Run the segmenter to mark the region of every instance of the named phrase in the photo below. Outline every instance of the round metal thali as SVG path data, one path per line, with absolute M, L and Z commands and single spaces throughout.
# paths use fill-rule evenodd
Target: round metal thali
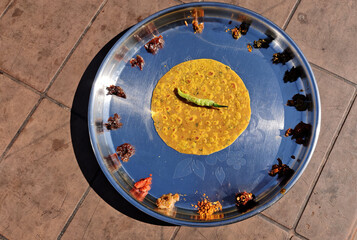
M 193 226 L 216 226 L 243 220 L 260 212 L 270 206 L 283 196 L 294 184 L 302 174 L 308 163 L 316 146 L 320 125 L 320 104 L 318 90 L 311 68 L 300 50 L 287 34 L 267 19 L 249 10 L 235 6 L 217 3 L 193 3 L 176 6 L 156 13 L 131 28 L 116 43 L 106 57 L 99 69 L 92 87 L 88 116 L 90 136 L 95 155 L 102 170 L 115 189 L 127 200 L 137 208 L 154 217 L 173 224 Z M 165 144 L 156 132 L 150 110 L 152 93 L 159 79 L 174 66 L 185 61 L 203 58 L 214 59 L 227 65 L 241 77 L 250 94 L 252 115 L 247 128 L 232 145 L 218 152 L 205 156 L 183 154 L 176 151 Z M 200 219 L 194 206 L 206 195 L 211 201 L 220 201 L 223 207 L 222 211 L 217 213 L 210 219 Z M 293 128 L 301 121 L 311 126 L 311 136 L 307 145 L 298 144 L 289 137 L 284 136 L 286 129 Z M 180 200 L 171 211 L 164 211 L 157 208 L 155 202 L 162 194 L 177 193 L 181 195 Z M 143 199 L 130 193 L 134 183 L 152 174 L 152 182 L 151 191 Z M 129 143 L 135 146 L 136 152 L 128 162 L 122 162 L 114 157 L 116 147 L 124 143 Z M 244 191 L 255 194 L 255 204 L 243 211 L 235 206 L 235 194 Z M 277 158 L 294 170 L 294 174 L 288 178 L 273 177 L 268 174 L 274 164 L 278 163 Z M 166 45 L 155 55 L 148 53 L 143 46 L 154 37 L 162 34 Z M 285 103 L 298 93 L 309 98 L 309 108 L 301 112 Z M 192 12 L 195 8 L 204 14 L 198 20 L 205 23 L 203 33 L 194 33 L 192 26 Z M 116 130 L 108 131 L 103 125 L 115 112 L 120 115 L 123 126 Z M 243 22 L 249 23 L 249 31 L 238 40 L 234 40 L 229 30 Z M 285 51 L 291 52 L 293 58 L 284 64 L 272 64 L 273 54 Z M 263 39 L 268 37 L 273 39 L 268 48 L 253 48 L 252 52 L 248 51 L 247 44 L 253 44 L 254 40 Z M 111 85 L 118 85 L 126 92 L 126 99 L 108 95 L 106 88 Z M 296 81 L 284 82 L 284 74 L 294 67 L 300 68 L 300 74 Z M 129 60 L 137 55 L 143 56 L 145 65 L 142 71 L 131 67 Z

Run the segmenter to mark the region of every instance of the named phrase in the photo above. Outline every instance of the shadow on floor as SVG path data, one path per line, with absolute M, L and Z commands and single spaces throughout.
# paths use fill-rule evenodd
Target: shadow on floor
M 88 122 L 87 118 L 90 93 L 91 89 L 96 73 L 105 57 L 115 43 L 129 28 L 119 34 L 110 41 L 98 52 L 85 71 L 80 81 L 74 97 L 71 113 L 71 133 L 72 143 L 77 161 L 84 176 L 91 187 L 104 201 L 120 212 L 130 217 L 143 222 L 164 226 L 173 226 L 171 224 L 161 221 L 146 214 L 136 208 L 123 198 L 114 188 L 106 178 L 99 166 L 91 146 L 88 129 Z

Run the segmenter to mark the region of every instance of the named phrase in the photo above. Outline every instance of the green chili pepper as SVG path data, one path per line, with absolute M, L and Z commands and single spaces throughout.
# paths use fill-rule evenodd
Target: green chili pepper
M 199 106 L 216 107 L 229 107 L 227 106 L 220 105 L 216 103 L 212 100 L 206 99 L 201 99 L 191 96 L 188 94 L 183 93 L 178 87 L 177 89 L 178 95 L 183 98 L 187 100 L 187 101 L 195 104 Z

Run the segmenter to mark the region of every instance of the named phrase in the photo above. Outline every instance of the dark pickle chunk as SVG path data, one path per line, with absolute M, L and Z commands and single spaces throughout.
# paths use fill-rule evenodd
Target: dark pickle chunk
M 106 88 L 108 92 L 107 91 L 107 95 L 115 95 L 119 97 L 126 98 L 126 95 L 122 88 L 118 86 L 112 85 Z
M 246 35 L 248 31 L 251 24 L 251 21 L 243 21 L 239 27 L 239 29 L 242 35 Z
M 296 67 L 292 67 L 289 72 L 289 70 L 286 71 L 283 78 L 284 82 L 284 83 L 291 82 L 295 82 L 299 77 L 303 77 L 303 74 L 302 67 L 300 66 Z
M 270 176 L 276 176 L 274 175 L 278 174 L 278 178 L 285 177 L 291 177 L 293 175 L 294 171 L 287 165 L 282 163 L 281 159 L 279 157 L 278 160 L 278 164 L 274 164 L 272 167 L 271 171 L 269 173 Z
M 236 205 L 239 207 L 245 206 L 250 202 L 254 200 L 255 198 L 254 194 L 250 193 L 248 193 L 245 191 L 243 192 L 237 193 L 236 196 Z
M 138 66 L 140 70 L 142 70 L 145 63 L 144 59 L 139 55 L 137 55 L 136 58 L 132 58 L 130 61 L 131 66 L 133 67 Z
M 232 34 L 232 37 L 235 39 L 239 39 L 242 35 L 246 35 L 249 29 L 251 23 L 248 21 L 243 21 L 239 27 L 237 26 L 233 29 L 231 30 Z
M 307 96 L 300 94 L 295 94 L 292 99 L 287 101 L 287 106 L 293 106 L 299 111 L 304 111 L 308 109 L 309 107 L 311 102 Z
M 165 41 L 164 40 L 162 35 L 159 35 L 161 36 L 155 37 L 149 41 L 149 42 L 144 45 L 145 49 L 150 53 L 151 53 L 155 55 L 159 49 L 160 48 L 161 50 L 164 46 Z
M 256 41 L 254 41 L 254 45 L 253 43 L 254 48 L 268 48 L 270 44 L 273 40 L 273 38 L 269 36 L 268 37 L 264 39 L 260 39 Z
M 302 144 L 305 146 L 307 146 L 310 140 L 312 128 L 312 126 L 301 121 L 300 123 L 296 125 L 294 129 L 289 128 L 286 132 L 285 135 L 286 136 L 292 136 L 292 139 L 295 139 L 297 144 Z
M 275 53 L 273 56 L 272 61 L 274 64 L 283 63 L 281 64 L 285 65 L 285 63 L 291 60 L 291 58 L 292 60 L 294 56 L 293 54 L 289 48 L 285 49 L 282 53 Z
M 120 157 L 123 162 L 128 162 L 130 157 L 132 157 L 135 153 L 135 147 L 128 143 L 125 143 L 117 147 L 116 151 L 118 156 Z
M 105 123 L 106 128 L 109 130 L 115 130 L 121 127 L 122 127 L 123 124 L 120 121 L 121 118 L 120 117 L 116 112 L 113 117 L 109 117 L 107 123 Z

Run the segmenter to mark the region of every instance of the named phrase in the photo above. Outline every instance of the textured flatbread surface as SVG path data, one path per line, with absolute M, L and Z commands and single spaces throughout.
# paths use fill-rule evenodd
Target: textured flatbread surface
M 249 93 L 240 77 L 232 70 L 227 66 L 217 61 L 210 59 L 198 59 L 180 63 L 167 72 L 158 82 L 153 92 L 151 106 L 152 116 L 157 133 L 167 145 L 181 153 L 201 155 L 207 155 L 223 149 L 233 143 L 249 124 L 251 114 Z M 228 106 L 228 108 L 203 107 L 192 104 L 179 97 L 176 92 L 178 87 L 183 92 L 195 97 L 203 99 L 209 99 L 214 101 L 218 104 Z

